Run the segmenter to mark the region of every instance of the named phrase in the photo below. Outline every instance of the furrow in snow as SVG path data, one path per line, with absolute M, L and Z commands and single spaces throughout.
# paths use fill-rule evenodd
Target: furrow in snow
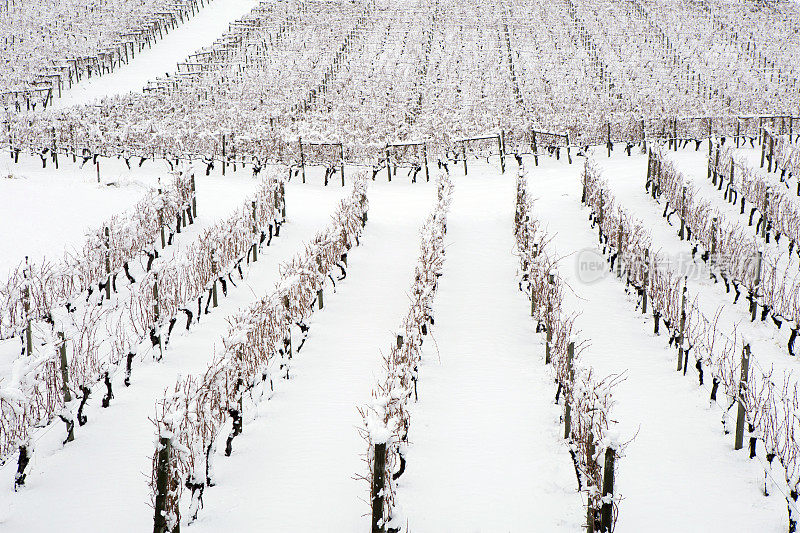
M 692 258 L 692 243 L 678 238 L 678 223 L 674 217 L 671 226 L 662 215 L 664 201 L 657 203 L 645 191 L 644 186 L 648 157 L 638 154 L 628 157 L 622 154 L 615 154 L 609 159 L 603 151 L 595 150 L 593 160 L 598 166 L 622 208 L 632 217 L 641 221 L 651 234 L 653 245 L 652 253 L 662 255 L 662 265 L 685 275 L 690 295 L 708 320 L 713 321 L 719 312 L 719 329 L 726 334 L 730 334 L 735 326 L 737 332 L 750 342 L 755 364 L 767 370 L 772 366 L 781 376 L 799 367 L 796 358 L 789 356 L 786 350 L 791 327 L 787 324 L 778 329 L 769 317 L 762 323 L 759 312 L 756 321 L 752 323 L 744 287 L 737 304 L 733 305 L 734 289 L 727 293 L 723 281 L 717 275 L 718 283 L 714 283 L 709 274 L 709 270 L 699 254 Z
M 772 258 L 783 268 L 791 265 L 787 252 L 787 238 L 777 244 L 772 238 L 768 244 L 759 237 L 760 233 L 755 230 L 761 214 L 755 212 L 751 221 L 750 214 L 754 207 L 760 210 L 761 206 L 754 206 L 747 201 L 743 214 L 741 210 L 741 193 L 738 200 L 735 204 L 727 201 L 724 197 L 725 184 L 720 191 L 708 178 L 708 144 L 704 143 L 698 151 L 683 149 L 676 151 L 664 151 L 667 160 L 671 161 L 682 175 L 685 185 L 694 187 L 702 200 L 708 201 L 713 208 L 719 211 L 720 223 L 728 222 L 737 225 L 745 237 L 755 239 Z M 646 177 L 646 165 L 642 175 Z M 646 180 L 642 177 L 642 184 Z
M 580 529 L 585 515 L 567 446 L 559 437 L 559 407 L 552 402 L 555 389 L 543 363 L 543 349 L 530 318 L 530 305 L 518 291 L 516 276 L 518 260 L 514 253 L 514 205 L 516 189 L 512 170 L 501 176 L 496 166 L 471 161 L 468 177 L 456 170 L 454 197 L 447 223 L 447 256 L 436 299 L 432 342 L 425 343 L 419 373 L 419 402 L 413 406 L 406 471 L 396 483 L 401 516 L 407 517 L 410 531 L 423 532 L 456 531 L 506 531 L 524 528 L 547 531 Z
M 128 63 L 119 67 L 113 72 L 102 76 L 85 79 L 62 94 L 61 98 L 53 99 L 53 109 L 80 104 L 87 104 L 99 99 L 139 91 L 151 80 L 162 73 L 169 75 L 176 71 L 178 63 L 194 52 L 205 46 L 211 45 L 216 39 L 229 29 L 229 24 L 237 20 L 258 5 L 258 0 L 224 0 L 210 2 L 194 16 L 157 41 L 152 47 L 140 52 Z
M 92 397 L 87 407 L 88 425 L 76 429 L 76 440 L 60 449 L 64 426 L 56 423 L 36 444 L 37 450 L 24 491 L 8 498 L 8 517 L 3 524 L 5 531 L 42 531 L 85 524 L 87 515 L 103 527 L 113 527 L 119 531 L 141 531 L 152 527 L 152 510 L 149 505 L 149 489 L 145 478 L 150 470 L 154 427 L 149 418 L 155 414 L 155 401 L 183 375 L 204 371 L 215 353 L 222 350 L 221 338 L 228 330 L 227 318 L 249 302 L 271 290 L 278 277 L 278 265 L 291 257 L 316 229 L 324 226 L 346 189 L 305 184 L 293 180 L 287 187 L 287 222 L 270 247 L 264 247 L 257 263 L 252 263 L 243 281 L 237 281 L 238 287 L 229 289 L 227 298 L 220 298 L 218 308 L 208 315 L 204 315 L 188 334 L 174 336 L 161 363 L 139 363 L 134 365 L 130 388 L 123 387 L 121 375 L 114 380 L 114 397 L 108 410 L 100 409 L 100 397 Z M 11 483 L 15 464 L 9 463 L 0 470 L 3 479 Z M 52 502 L 48 513 L 37 512 L 43 499 Z M 62 498 L 67 493 L 80 494 L 78 499 Z
M 740 531 L 780 531 L 784 529 L 785 504 L 780 497 L 764 498 L 761 491 L 763 472 L 758 462 L 748 462 L 745 452 L 733 452 L 732 435 L 724 435 L 719 424 L 721 413 L 715 405 L 709 406 L 704 391 L 697 391 L 697 382 L 674 372 L 675 358 L 665 336 L 654 337 L 651 319 L 635 312 L 635 300 L 625 294 L 625 283 L 609 275 L 607 266 L 598 246 L 596 231 L 592 230 L 581 206 L 580 164 L 571 166 L 543 157 L 538 168 L 530 167 L 529 190 L 537 197 L 535 211 L 554 236 L 553 245 L 562 258 L 558 271 L 573 291 L 565 291 L 564 305 L 582 311 L 575 324 L 591 342 L 584 359 L 601 375 L 622 374 L 627 378 L 614 388 L 614 415 L 623 440 L 634 438 L 626 447 L 614 484 L 622 498 L 617 531 L 640 531 L 654 529 L 653 517 L 658 516 L 658 527 L 663 530 Z M 687 487 L 703 487 L 692 492 L 691 502 L 686 502 L 683 491 Z M 586 269 L 593 263 L 600 263 L 597 270 Z M 698 512 L 685 513 L 687 505 Z
M 418 229 L 434 202 L 434 184 L 393 182 L 379 182 L 369 185 L 369 219 L 358 246 L 349 253 L 347 278 L 338 284 L 335 295 L 326 290 L 324 310 L 314 313 L 308 338 L 301 352 L 293 357 L 290 381 L 280 383 L 270 400 L 259 403 L 257 413 L 247 415 L 243 434 L 236 439 L 233 456 L 215 460 L 216 486 L 207 490 L 205 507 L 192 527 L 198 533 L 206 531 L 239 530 L 308 531 L 321 528 L 336 531 L 368 530 L 368 484 L 353 477 L 363 472 L 364 443 L 356 431 L 362 420 L 356 409 L 368 396 L 383 367 L 381 348 L 394 339 L 395 331 L 408 305 L 407 291 L 411 281 L 419 247 Z

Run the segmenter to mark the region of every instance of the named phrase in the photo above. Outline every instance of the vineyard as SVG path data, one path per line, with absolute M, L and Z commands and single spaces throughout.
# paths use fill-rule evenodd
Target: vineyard
M 797 532 L 800 504 L 800 4 L 794 0 L 469 0 L 103 0 L 0 0 L 0 223 L 0 531 L 73 531 L 370 531 L 374 533 L 465 531 L 644 531 Z

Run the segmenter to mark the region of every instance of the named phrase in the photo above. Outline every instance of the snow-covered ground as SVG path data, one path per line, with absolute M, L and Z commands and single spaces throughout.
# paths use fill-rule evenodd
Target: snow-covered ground
M 447 224 L 445 267 L 435 302 L 435 324 L 432 328 L 434 343 L 426 343 L 420 372 L 419 401 L 413 408 L 405 474 L 398 481 L 398 501 L 410 532 L 461 531 L 579 531 L 585 514 L 567 445 L 559 436 L 560 407 L 553 403 L 555 388 L 543 362 L 544 350 L 529 314 L 531 305 L 517 290 L 513 227 L 515 186 L 513 165 L 501 176 L 495 158 L 492 165 L 471 162 L 468 177 L 456 167 L 454 198 Z
M 228 25 L 240 18 L 259 4 L 258 0 L 212 0 L 194 16 L 167 34 L 151 47 L 140 52 L 128 63 L 118 68 L 112 73 L 97 77 L 87 78 L 62 93 L 61 97 L 53 100 L 53 109 L 78 104 L 85 104 L 103 98 L 140 90 L 150 81 L 160 76 L 172 75 L 177 68 L 177 64 L 202 47 L 210 45 L 228 29 Z
M 49 160 L 43 169 L 40 157 L 20 154 L 18 164 L 3 154 L 0 158 L 0 198 L 12 200 L 3 206 L 3 230 L 0 234 L 0 248 L 5 251 L 0 257 L 0 275 L 8 276 L 8 271 L 23 262 L 26 254 L 31 262 L 59 260 L 65 253 L 80 249 L 86 239 L 86 232 L 99 227 L 108 219 L 132 208 L 148 189 L 158 188 L 159 179 L 166 183 L 170 174 L 169 166 L 163 161 L 145 161 L 140 168 L 138 158 L 131 161 L 131 169 L 121 159 L 100 158 L 100 183 L 97 182 L 97 170 L 91 161 L 82 165 L 81 159 L 74 163 L 71 158 L 59 155 L 59 169 Z M 190 232 L 198 232 L 226 215 L 257 187 L 258 180 L 253 179 L 251 170 L 239 167 L 238 173 L 229 168 L 224 178 L 220 169 L 215 169 L 206 177 L 204 164 L 197 163 L 193 165 L 195 176 L 199 217 L 196 224 L 186 229 Z M 187 242 L 187 235 L 175 243 Z
M 0 234 L 0 248 L 4 251 L 0 256 L 0 276 L 7 276 L 9 271 L 24 261 L 26 254 L 32 262 L 40 262 L 44 256 L 51 260 L 62 257 L 65 250 L 83 245 L 86 230 L 99 226 L 108 218 L 133 206 L 156 181 L 140 177 L 118 177 L 116 186 L 97 185 L 95 168 L 89 163 L 83 170 L 61 158 L 59 171 L 50 161 L 44 169 L 39 158 L 21 155 L 17 165 L 5 153 L 0 158 L 0 196 L 3 200 L 2 217 L 3 230 Z
M 86 516 L 92 515 L 102 524 L 115 524 L 114 528 L 137 532 L 152 526 L 152 510 L 149 506 L 149 491 L 145 474 L 149 471 L 155 429 L 149 418 L 155 414 L 155 403 L 181 376 L 204 371 L 213 356 L 222 349 L 221 338 L 227 332 L 229 316 L 272 289 L 278 277 L 278 265 L 299 251 L 301 245 L 326 224 L 346 188 L 317 186 L 320 179 L 310 179 L 306 185 L 294 179 L 287 187 L 287 221 L 279 236 L 245 272 L 245 280 L 236 288 L 230 288 L 227 297 L 220 299 L 220 306 L 188 333 L 173 337 L 161 363 L 152 362 L 152 353 L 141 354 L 134 365 L 130 388 L 124 388 L 121 372 L 113 381 L 114 398 L 108 410 L 99 407 L 99 396 L 90 401 L 86 412 L 89 422 L 76 432 L 76 440 L 62 449 L 64 424 L 56 423 L 37 437 L 35 458 L 25 490 L 4 501 L 6 520 L 2 522 L 4 531 L 43 531 L 60 528 L 60 524 L 83 524 Z M 15 463 L 11 461 L 0 469 L 4 486 L 13 481 Z M 53 501 L 52 513 L 34 512 L 41 504 L 42 498 Z M 219 200 L 226 196 L 236 199 L 236 189 L 216 192 Z M 81 493 L 81 498 L 64 498 L 59 495 Z
M 397 511 L 408 532 L 475 531 L 579 531 L 587 516 L 562 428 L 562 406 L 553 402 L 556 388 L 525 295 L 518 291 L 513 229 L 516 164 L 510 156 L 502 176 L 496 162 L 471 161 L 468 177 L 453 163 L 455 195 L 447 226 L 447 258 L 434 305 L 435 324 L 424 348 L 406 455 L 408 468 L 397 481 Z M 291 362 L 290 380 L 276 380 L 273 394 L 245 410 L 243 434 L 235 439 L 231 457 L 216 449 L 213 487 L 207 487 L 198 519 L 184 531 L 366 531 L 369 526 L 369 484 L 357 477 L 368 475 L 357 407 L 365 403 L 384 369 L 382 356 L 408 306 L 407 294 L 419 248 L 419 228 L 435 201 L 433 183 L 409 183 L 402 172 L 389 184 L 382 172 L 369 189 L 370 216 L 359 245 L 348 254 L 347 277 L 325 294 L 325 309 L 313 315 L 307 341 Z M 580 156 L 571 164 L 542 156 L 538 167 L 526 156 L 528 190 L 535 199 L 534 214 L 552 235 L 560 276 L 565 280 L 564 309 L 576 315 L 577 338 L 588 341 L 578 360 L 598 377 L 617 376 L 611 419 L 626 445 L 616 467 L 615 496 L 620 498 L 618 532 L 664 531 L 777 532 L 787 530 L 786 503 L 778 487 L 766 480 L 771 496 L 765 497 L 762 463 L 733 448 L 733 438 L 719 422 L 726 416 L 693 377 L 675 372 L 675 354 L 664 335 L 654 336 L 651 317 L 640 314 L 622 281 L 608 274 L 588 281 L 580 261 L 606 263 L 580 201 Z M 280 267 L 326 224 L 348 187 L 322 187 L 322 169 L 314 168 L 305 184 L 294 178 L 286 187 L 287 220 L 279 235 L 244 272 L 244 279 L 188 332 L 176 331 L 161 362 L 148 351 L 137 354 L 129 389 L 115 373 L 111 406 L 103 410 L 97 393 L 87 403 L 88 424 L 76 428 L 75 441 L 63 445 L 64 425 L 60 421 L 34 431 L 35 449 L 24 488 L 14 494 L 15 460 L 0 466 L 0 530 L 8 533 L 85 530 L 139 532 L 153 527 L 149 482 L 154 448 L 156 402 L 183 376 L 201 374 L 222 348 L 230 317 L 273 289 Z M 83 168 L 62 156 L 58 171 L 50 160 L 43 170 L 39 156 L 23 156 L 13 165 L 5 152 L 0 155 L 0 276 L 24 259 L 56 258 L 80 245 L 88 229 L 129 208 L 169 170 L 163 161 L 126 166 L 123 160 L 101 158 L 101 185 L 90 162 Z M 699 273 L 687 281 L 704 314 L 748 337 L 756 364 L 782 375 L 797 369 L 797 360 L 786 355 L 786 332 L 768 323 L 750 323 L 745 305 L 733 306 L 723 287 L 710 281 L 702 263 L 691 261 L 691 247 L 678 237 L 644 189 L 646 157 L 594 149 L 593 156 L 622 207 L 651 231 L 654 248 Z M 54 107 L 89 103 L 99 98 L 140 90 L 150 79 L 172 73 L 180 60 L 221 36 L 228 26 L 258 4 L 257 0 L 213 0 L 199 13 L 112 74 L 85 80 L 54 101 Z M 249 168 L 221 175 L 219 164 L 209 177 L 202 163 L 196 166 L 198 217 L 168 252 L 172 255 L 198 238 L 202 231 L 230 214 L 259 185 Z M 667 153 L 707 199 L 746 230 L 747 222 L 706 179 L 707 146 Z M 0 378 L 8 374 L 19 347 L 18 338 L 0 345 Z M 750 162 L 757 157 L 755 150 L 741 150 Z
M 535 198 L 535 213 L 553 237 L 553 245 L 561 258 L 559 272 L 571 290 L 565 292 L 565 307 L 579 313 L 576 324 L 581 333 L 591 343 L 581 358 L 601 375 L 620 375 L 625 378 L 613 389 L 614 403 L 612 414 L 623 440 L 632 439 L 619 462 L 616 479 L 622 499 L 617 531 L 783 531 L 785 527 L 785 501 L 776 495 L 765 499 L 762 491 L 764 475 L 760 462 L 748 460 L 744 451 L 734 452 L 732 435 L 726 435 L 720 423 L 722 413 L 715 404 L 709 405 L 706 388 L 698 388 L 697 379 L 675 372 L 675 351 L 668 347 L 666 335 L 653 335 L 652 319 L 635 310 L 635 298 L 626 295 L 625 283 L 609 274 L 596 279 L 586 277 L 581 261 L 599 261 L 606 274 L 605 260 L 597 243 L 597 231 L 590 228 L 586 210 L 581 208 L 580 158 L 573 166 L 548 158 L 540 158 L 540 167 L 528 163 L 528 186 Z M 611 166 L 605 174 L 611 185 L 633 183 L 645 202 L 644 185 L 645 157 L 627 162 L 628 172 L 621 172 L 622 165 Z M 659 244 L 670 242 L 658 231 L 660 214 L 654 207 L 650 217 L 644 219 Z M 633 204 L 626 196 L 622 202 L 626 208 Z
M 434 204 L 433 184 L 409 184 L 396 181 L 371 183 L 369 193 L 369 219 L 358 247 L 349 252 L 347 278 L 338 284 L 335 295 L 326 291 L 324 309 L 314 314 L 308 339 L 300 353 L 293 358 L 289 381 L 280 383 L 275 394 L 246 419 L 243 434 L 234 441 L 234 454 L 228 459 L 217 459 L 215 470 L 218 484 L 205 492 L 205 506 L 193 528 L 199 532 L 272 530 L 277 531 L 310 531 L 320 528 L 333 531 L 365 531 L 369 529 L 368 506 L 369 485 L 354 476 L 364 473 L 365 444 L 356 430 L 362 420 L 355 407 L 367 401 L 383 366 L 381 349 L 389 344 L 407 307 L 408 295 L 419 246 L 419 228 Z M 315 511 L 308 512 L 309 503 Z

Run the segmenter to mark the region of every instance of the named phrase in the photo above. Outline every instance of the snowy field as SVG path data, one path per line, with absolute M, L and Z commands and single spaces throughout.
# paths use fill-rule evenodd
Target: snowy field
M 798 401 L 800 314 L 800 45 L 795 2 L 630 0 L 329 2 L 324 0 L 76 1 L 68 6 L 44 0 L 40 10 L 12 1 L 0 6 L 5 72 L 0 163 L 0 531 L 176 531 L 569 532 L 794 532 L 799 515 L 800 455 Z

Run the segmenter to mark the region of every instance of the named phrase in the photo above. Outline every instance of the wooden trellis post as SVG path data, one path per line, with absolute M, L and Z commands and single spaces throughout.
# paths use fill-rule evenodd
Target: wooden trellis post
M 566 392 L 571 389 L 574 382 L 574 372 L 573 368 L 574 350 L 574 342 L 569 342 L 567 349 L 567 378 L 568 382 L 565 387 L 565 404 L 564 427 L 564 438 L 569 439 L 571 432 L 571 408 L 569 394 Z
M 288 359 L 292 359 L 291 325 L 290 308 L 290 303 L 288 295 L 283 295 L 283 304 L 286 312 L 287 328 L 287 341 L 288 339 L 287 349 Z M 287 377 L 288 375 L 288 369 L 287 371 Z
M 740 133 L 741 123 L 739 118 L 737 116 L 736 127 L 735 142 L 736 148 L 739 148 L 740 138 Z
M 504 133 L 502 129 L 497 138 L 498 143 L 499 155 L 500 159 L 501 173 L 505 173 L 504 150 L 503 146 L 504 140 Z
M 153 295 L 154 326 L 154 328 L 157 328 L 160 317 L 159 292 L 158 289 L 158 274 L 154 272 Z M 162 338 L 160 334 L 158 336 L 158 344 L 160 352 L 159 361 L 163 356 L 163 349 Z
M 609 446 L 606 450 L 605 455 L 605 459 L 603 475 L 603 496 L 604 500 L 608 497 L 613 497 L 614 474 L 615 452 L 614 448 Z M 608 533 L 612 532 L 612 516 L 613 504 L 610 502 L 603 502 L 601 509 L 601 532 Z
M 683 240 L 685 239 L 685 229 L 686 207 L 686 196 L 687 188 L 685 185 L 682 189 L 681 214 L 679 234 L 680 239 Z
M 166 514 L 167 510 L 167 499 L 170 481 L 169 468 L 169 461 L 171 450 L 171 439 L 167 437 L 161 437 L 159 440 L 159 445 L 157 462 L 155 507 L 154 520 L 154 533 L 169 533 Z
M 550 315 L 552 311 L 551 303 L 547 303 L 547 313 L 545 318 L 546 328 L 546 343 L 545 364 L 550 364 L 551 360 L 552 329 L 551 325 Z
M 71 401 L 71 394 L 69 388 L 69 374 L 66 350 L 66 340 L 63 332 L 59 331 L 57 335 L 59 340 L 59 347 L 60 365 L 62 381 L 62 391 L 65 404 Z
M 372 533 L 385 533 L 383 519 L 384 496 L 383 491 L 385 484 L 386 442 L 382 443 L 375 443 L 373 446 L 374 452 L 373 465 L 372 492 L 371 496 L 372 508 Z
M 257 214 L 257 207 L 256 202 L 254 199 L 251 203 L 252 207 L 252 219 L 253 223 L 252 228 L 252 232 L 254 237 L 253 246 L 252 244 L 253 252 L 253 262 L 257 262 L 258 248 L 258 237 Z
M 389 146 L 387 143 L 385 150 L 385 160 L 386 164 L 388 181 L 391 182 L 391 177 L 392 177 L 391 173 L 390 156 Z
M 462 153 L 464 170 L 465 176 L 467 175 L 468 171 L 467 167 L 466 150 L 466 144 L 464 140 L 461 141 Z
M 732 157 L 731 160 L 729 178 L 729 191 L 734 189 L 735 173 L 735 169 L 736 167 L 735 162 Z M 722 179 L 721 176 L 718 185 L 719 189 L 723 188 L 722 187 Z M 730 195 L 730 191 L 728 194 Z
M 161 203 L 162 195 L 162 190 L 159 186 L 158 191 L 159 200 L 158 217 L 158 221 L 160 232 L 160 236 L 162 248 L 163 250 L 166 246 L 166 242 L 164 226 L 163 217 L 163 207 L 161 207 L 162 201 Z
M 594 533 L 595 529 L 594 530 L 596 515 L 596 511 L 592 506 L 591 498 L 587 498 L 587 533 Z M 588 435 L 585 457 L 590 458 L 594 458 L 595 452 L 595 444 L 593 432 L 589 430 Z
M 642 149 L 643 153 L 647 152 L 647 142 L 646 137 L 645 120 L 643 119 L 641 120 L 642 136 Z
M 568 379 L 570 383 L 574 382 L 574 369 L 573 365 L 574 357 L 574 342 L 569 342 L 567 348 L 567 369 Z
M 718 222 L 718 217 L 712 217 L 711 234 L 711 251 L 710 251 L 712 263 L 713 263 L 714 257 L 716 253 L 717 244 Z
M 215 252 L 213 249 L 211 252 L 211 266 L 213 279 L 212 290 L 212 303 L 214 308 L 218 307 L 217 286 L 217 273 L 218 267 L 217 262 L 215 256 Z
M 279 186 L 280 195 L 281 215 L 284 222 L 286 218 L 286 211 L 285 190 L 284 183 L 280 181 Z
M 104 229 L 105 259 L 106 283 L 106 298 L 110 300 L 111 296 L 111 281 L 110 252 L 110 232 L 107 226 Z
M 222 137 L 222 175 L 225 176 L 226 170 L 226 160 L 227 152 L 226 147 L 227 149 L 226 142 L 226 136 L 223 132 Z
M 195 174 L 192 174 L 190 178 L 190 186 L 192 198 L 192 209 L 193 217 L 197 217 L 196 200 Z
M 572 165 L 572 160 L 571 156 L 570 147 L 569 135 L 568 134 L 565 136 L 566 148 L 566 152 L 568 160 L 568 164 Z
M 768 168 L 768 172 L 771 172 L 773 170 L 774 152 L 774 138 L 770 133 L 769 138 L 769 145 Z M 774 164 L 775 170 L 777 170 L 777 164 Z
M 721 153 L 720 146 L 717 144 L 715 160 L 712 177 L 712 184 L 716 186 L 718 177 L 721 181 L 721 176 L 718 175 L 719 169 L 719 162 Z M 731 159 L 731 165 L 735 164 L 732 157 Z
M 426 182 L 429 182 L 430 178 L 429 175 L 429 171 L 427 155 L 427 143 L 426 143 L 424 144 L 423 145 L 423 155 L 425 170 Z
M 649 250 L 645 249 L 644 252 L 644 278 L 642 300 L 642 314 L 646 314 L 647 312 L 648 295 L 647 295 L 649 287 Z
M 343 145 L 340 141 L 339 145 L 340 151 L 341 179 L 341 182 L 343 188 L 345 185 L 345 164 L 343 150 Z
M 677 125 L 677 118 L 673 118 L 673 134 L 674 144 L 673 142 L 674 151 L 678 151 Z
M 26 327 L 25 331 L 26 339 L 26 356 L 29 357 L 32 355 L 33 346 L 32 339 L 32 324 L 30 298 L 30 288 L 28 284 L 26 284 L 23 293 L 23 304 L 25 312 L 26 322 Z M 26 265 L 26 269 L 29 273 L 30 267 Z M 28 275 L 25 279 L 30 279 Z
M 741 371 L 738 394 L 737 398 L 738 402 L 737 417 L 735 435 L 735 443 L 734 450 L 740 450 L 743 446 L 743 438 L 745 418 L 745 413 L 744 396 L 746 392 L 749 372 L 750 352 L 750 346 L 748 344 L 744 346 L 742 354 Z
M 300 161 L 302 173 L 302 183 L 306 183 L 305 162 L 304 158 L 302 138 L 300 137 L 298 141 L 299 147 L 299 151 Z

